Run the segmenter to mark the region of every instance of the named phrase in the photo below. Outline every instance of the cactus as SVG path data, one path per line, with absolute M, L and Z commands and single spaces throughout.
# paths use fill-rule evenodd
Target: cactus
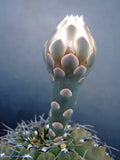
M 108 146 L 104 145 L 96 135 L 94 135 L 94 131 L 91 126 L 76 124 L 69 124 L 70 119 L 73 113 L 76 103 L 78 93 L 78 89 L 90 71 L 94 63 L 96 55 L 96 49 L 94 40 L 89 30 L 83 21 L 83 17 L 79 17 L 67 16 L 58 26 L 54 34 L 51 39 L 46 42 L 45 47 L 44 59 L 52 82 L 52 95 L 51 108 L 49 112 L 49 117 L 46 121 L 41 115 L 38 121 L 36 117 L 34 121 L 27 122 L 23 121 L 18 125 L 16 129 L 12 129 L 6 126 L 7 128 L 7 134 L 0 138 L 0 159 L 5 160 L 9 159 L 12 160 L 27 160 L 31 159 L 36 160 L 101 160 L 113 160 L 113 158 L 106 152 L 106 148 L 110 148 Z
M 106 151 L 106 147 L 100 141 L 96 136 L 92 135 L 90 131 L 94 130 L 89 126 L 85 126 L 79 124 L 67 125 L 65 134 L 63 135 L 63 139 L 61 140 L 53 139 L 55 140 L 49 139 L 48 129 L 49 131 L 49 119 L 45 120 L 42 115 L 38 121 L 35 117 L 35 121 L 32 121 L 27 123 L 23 121 L 21 122 L 23 123 L 18 124 L 17 128 L 14 130 L 6 126 L 8 128 L 7 133 L 8 134 L 2 137 L 1 136 L 0 151 L 1 151 L 0 155 L 0 159 L 5 160 L 9 159 L 12 160 L 64 160 L 113 160 Z
M 69 17 L 67 16 L 58 26 L 55 33 L 52 37 L 45 45 L 45 50 L 44 59 L 46 63 L 50 76 L 51 79 L 53 83 L 52 98 L 51 107 L 49 117 L 49 127 L 50 125 L 49 133 L 52 139 L 53 138 L 61 138 L 65 131 L 65 128 L 70 119 L 75 107 L 79 86 L 80 86 L 91 69 L 92 65 L 93 66 L 96 55 L 96 50 L 95 43 L 91 34 L 89 30 L 85 24 L 81 15 L 80 19 L 77 15 L 76 17 L 71 16 Z

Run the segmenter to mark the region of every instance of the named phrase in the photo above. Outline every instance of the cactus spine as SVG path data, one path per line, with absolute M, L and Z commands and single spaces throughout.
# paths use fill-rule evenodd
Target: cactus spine
M 49 128 L 50 126 L 49 133 L 52 139 L 53 138 L 58 138 L 62 137 L 65 132 L 65 128 L 69 121 L 74 110 L 77 98 L 78 93 L 78 89 L 81 84 L 87 75 L 93 65 L 95 58 L 96 54 L 96 50 L 94 41 L 91 35 L 89 30 L 85 24 L 82 17 L 79 18 L 78 16 L 74 17 L 72 16 L 68 17 L 68 15 L 58 26 L 55 33 L 52 38 L 48 41 L 47 42 L 45 46 L 45 51 L 44 58 L 47 65 L 48 70 L 50 74 L 51 81 L 53 82 L 53 86 L 52 97 L 51 108 L 49 114 Z

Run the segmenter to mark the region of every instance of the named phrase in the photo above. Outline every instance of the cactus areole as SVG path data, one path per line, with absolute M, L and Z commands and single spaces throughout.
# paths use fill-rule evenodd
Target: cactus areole
M 49 73 L 50 78 L 52 82 L 52 95 L 51 108 L 49 112 L 49 134 L 52 139 L 61 139 L 65 132 L 69 121 L 74 110 L 78 93 L 78 89 L 91 69 L 94 63 L 96 55 L 96 49 L 94 40 L 88 28 L 84 22 L 83 17 L 74 16 L 70 15 L 72 16 L 66 16 L 64 20 L 60 22 L 56 29 L 56 30 L 52 37 L 46 42 L 45 47 L 44 59 Z

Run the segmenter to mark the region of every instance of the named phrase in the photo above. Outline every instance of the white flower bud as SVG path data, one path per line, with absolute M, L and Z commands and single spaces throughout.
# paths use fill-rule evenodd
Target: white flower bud
M 50 63 L 48 65 L 48 67 L 51 67 L 48 70 L 53 73 L 53 70 L 57 67 L 61 68 L 63 72 L 65 72 L 66 75 L 71 74 L 73 74 L 76 68 L 82 65 L 86 68 L 86 76 L 91 67 L 93 66 L 96 55 L 96 49 L 94 40 L 89 30 L 85 24 L 82 15 L 81 17 L 75 16 L 75 17 L 71 15 L 72 16 L 66 16 L 64 20 L 60 22 L 56 29 L 56 31 L 52 37 L 46 44 L 45 49 L 46 47 L 45 54 L 45 59 L 46 63 Z M 53 62 L 48 59 L 50 59 L 52 60 L 53 57 Z M 53 63 L 54 61 L 54 65 L 53 67 Z M 50 56 L 47 55 L 49 54 Z M 52 67 L 52 71 L 51 69 Z

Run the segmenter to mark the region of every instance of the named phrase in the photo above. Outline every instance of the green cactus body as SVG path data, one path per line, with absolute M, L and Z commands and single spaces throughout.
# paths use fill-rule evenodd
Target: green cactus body
M 63 135 L 65 131 L 65 127 L 68 122 L 69 121 L 75 106 L 76 101 L 77 97 L 78 85 L 76 85 L 76 83 L 73 78 L 70 79 L 66 77 L 63 78 L 63 79 L 59 81 L 59 80 L 54 83 L 53 86 L 53 91 L 52 96 L 53 94 L 52 101 L 52 115 L 50 115 L 49 120 L 50 128 L 55 132 L 56 136 L 61 136 Z M 58 122 L 64 126 L 61 127 L 60 125 L 60 129 L 54 129 L 54 126 L 51 126 L 55 123 L 53 122 Z M 65 90 L 69 89 L 70 93 L 69 95 L 64 95 L 60 94 L 60 91 L 64 91 L 65 88 Z M 55 103 L 58 103 L 60 107 L 59 109 L 54 107 Z
M 7 159 L 14 160 L 64 160 L 96 160 L 113 160 L 106 151 L 106 149 L 104 145 L 97 142 L 98 138 L 94 139 L 92 133 L 88 130 L 91 128 L 85 128 L 87 127 L 77 124 L 71 125 L 67 125 L 66 131 L 64 135 L 62 140 L 58 141 L 49 139 L 48 129 L 48 121 L 44 120 L 43 117 L 38 121 L 26 123 L 24 121 L 14 130 L 9 130 L 7 135 L 1 137 L 0 150 L 0 159 L 3 160 L 9 160 Z

